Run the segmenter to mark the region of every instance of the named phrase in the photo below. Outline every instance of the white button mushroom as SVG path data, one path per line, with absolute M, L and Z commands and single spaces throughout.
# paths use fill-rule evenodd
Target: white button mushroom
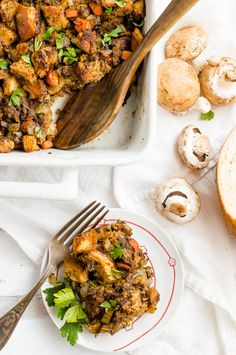
M 187 61 L 191 61 L 200 55 L 207 45 L 208 39 L 207 32 L 197 25 L 191 24 L 181 28 L 172 34 L 166 44 L 165 48 L 166 58 L 178 58 Z
M 227 57 L 219 58 L 220 57 L 216 57 L 208 59 L 208 63 L 201 72 L 199 77 L 202 91 L 204 96 L 213 104 L 218 105 L 224 105 L 232 103 L 236 100 L 236 59 Z
M 200 95 L 200 84 L 197 75 L 194 70 L 192 66 L 186 62 L 180 59 L 173 58 L 169 58 L 160 64 L 158 70 L 158 101 L 161 106 L 166 109 L 173 113 L 178 114 L 184 113 L 192 107 L 197 101 Z
M 184 164 L 188 167 L 192 169 L 203 169 L 209 164 L 211 155 L 211 145 L 208 136 L 204 135 L 199 129 L 200 128 L 190 125 L 183 129 L 178 139 L 178 150 L 181 158 Z
M 158 186 L 155 192 L 155 207 L 157 211 L 161 214 L 174 222 L 181 224 L 186 223 L 192 220 L 196 217 L 199 212 L 200 208 L 200 200 L 198 195 L 188 183 L 185 179 L 181 178 L 170 178 L 164 183 Z

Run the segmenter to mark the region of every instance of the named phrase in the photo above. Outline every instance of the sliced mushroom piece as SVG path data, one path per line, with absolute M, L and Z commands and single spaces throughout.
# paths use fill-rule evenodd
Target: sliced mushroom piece
M 158 70 L 158 101 L 161 106 L 166 109 L 173 113 L 178 114 L 184 113 L 192 107 L 197 101 L 200 95 L 200 84 L 196 73 L 192 66 L 186 62 L 180 59 L 173 58 L 169 58 L 160 64 Z
M 211 146 L 209 138 L 200 131 L 199 128 L 192 125 L 189 125 L 183 129 L 178 139 L 178 151 L 183 162 L 186 166 L 192 169 L 203 169 L 209 164 L 211 156 Z
M 199 76 L 201 87 L 203 94 L 212 104 L 219 105 L 224 105 L 232 103 L 236 100 L 236 59 L 228 57 L 214 57 L 207 60 L 208 64 L 204 67 Z
M 208 39 L 207 33 L 199 25 L 190 24 L 181 28 L 172 34 L 168 40 L 165 47 L 166 58 L 177 58 L 181 59 L 185 61 L 191 61 L 200 55 L 207 45 Z
M 171 178 L 156 188 L 155 195 L 155 207 L 158 212 L 167 218 L 178 224 L 183 224 L 189 222 L 195 218 L 199 212 L 200 208 L 200 199 L 198 195 L 194 190 L 188 183 L 184 178 Z

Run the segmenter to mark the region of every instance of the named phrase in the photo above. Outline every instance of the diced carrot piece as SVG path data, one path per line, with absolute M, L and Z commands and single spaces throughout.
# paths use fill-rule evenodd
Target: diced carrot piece
M 52 71 L 49 71 L 46 75 L 46 83 L 51 86 L 54 87 L 58 87 L 59 83 L 59 80 L 58 75 L 56 71 L 50 70 Z
M 129 242 L 130 245 L 134 251 L 135 252 L 137 252 L 139 249 L 139 245 L 137 241 L 133 239 L 132 238 Z
M 92 22 L 90 20 L 82 19 L 78 17 L 77 16 L 75 23 L 75 29 L 78 33 L 82 31 L 83 29 L 92 30 L 93 26 Z
M 72 8 L 67 8 L 65 12 L 67 18 L 71 18 L 79 16 L 78 15 L 78 10 L 74 8 L 70 7 Z
M 45 140 L 47 141 L 43 142 L 41 147 L 45 150 L 45 149 L 49 149 L 53 147 L 53 142 L 49 140 Z
M 132 54 L 134 52 L 125 50 L 123 51 L 122 52 L 121 58 L 124 60 L 127 60 Z
M 101 16 L 103 13 L 103 9 L 101 4 L 98 4 L 94 2 L 91 2 L 89 5 L 95 16 Z

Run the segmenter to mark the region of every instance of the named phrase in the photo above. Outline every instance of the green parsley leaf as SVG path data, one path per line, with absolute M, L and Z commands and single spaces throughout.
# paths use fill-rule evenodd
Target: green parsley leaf
M 67 46 L 66 50 L 62 51 L 61 49 L 59 52 L 59 57 L 63 57 L 63 61 L 64 63 L 68 63 L 70 64 L 79 60 L 78 59 L 77 53 L 78 55 L 81 51 L 82 50 L 78 48 L 68 47 Z
M 60 34 L 58 33 L 55 41 L 56 43 L 56 48 L 58 49 L 62 49 L 63 47 L 64 34 Z
M 66 288 L 72 287 L 71 286 L 71 280 L 69 278 L 65 277 L 64 276 L 64 281 L 63 282 Z
M 63 49 L 60 49 L 58 53 L 60 59 L 62 57 L 64 52 Z
M 210 111 L 207 113 L 201 113 L 200 119 L 204 121 L 209 121 L 213 119 L 215 114 L 213 113 L 215 112 Z
M 4 59 L 0 59 L 0 69 L 7 70 L 8 66 L 8 64 Z
M 75 300 L 76 302 L 76 297 L 72 289 L 67 287 L 61 290 L 54 294 L 55 298 L 54 301 L 55 305 L 59 308 L 64 308 L 71 305 Z
M 109 7 L 106 7 L 105 9 L 105 13 L 109 16 L 112 14 L 113 8 Z
M 21 101 L 20 97 L 24 96 L 24 91 L 21 89 L 17 89 L 15 90 L 14 90 L 9 100 L 9 105 L 13 104 L 15 106 L 20 106 L 21 102 Z
M 35 36 L 34 43 L 34 51 L 38 51 L 41 47 L 42 45 L 42 41 L 41 41 L 36 37 Z
M 57 317 L 62 320 L 63 320 L 66 313 L 69 308 L 70 307 L 65 307 L 67 308 L 61 308 L 57 309 Z
M 115 268 L 114 267 L 111 271 L 112 276 L 116 278 L 117 279 L 121 279 L 123 277 L 124 273 L 124 272 L 119 270 Z
M 124 7 L 124 0 L 113 0 L 113 1 L 116 5 L 120 7 Z
M 60 285 L 43 290 L 43 294 L 44 293 L 47 295 L 45 300 L 46 300 L 47 303 L 49 307 L 53 306 L 55 305 L 54 301 L 55 297 L 55 293 L 56 293 L 61 290 L 64 286 L 62 283 L 61 285 Z
M 86 315 L 83 310 L 81 304 L 76 304 L 76 305 L 71 307 L 67 310 L 65 314 L 65 318 L 67 323 L 75 323 L 79 320 L 84 319 L 86 319 Z
M 72 346 L 75 345 L 78 339 L 78 332 L 82 332 L 84 330 L 79 322 L 77 323 L 65 323 L 60 329 L 61 336 L 66 338 L 68 341 Z
M 114 30 L 108 33 L 105 33 L 102 40 L 101 41 L 101 42 L 104 47 L 106 43 L 111 44 L 112 38 L 116 38 L 120 36 L 118 35 L 123 32 L 123 28 L 121 26 L 117 26 Z
M 110 303 L 113 309 L 116 305 L 118 303 L 114 300 L 109 300 Z
M 140 22 L 142 23 L 132 22 L 132 23 L 134 26 L 139 27 L 143 27 L 145 23 L 144 19 Z
M 110 253 L 111 257 L 114 259 L 121 258 L 123 254 L 123 249 L 120 244 L 118 240 L 116 240 L 115 243 L 115 247 Z
M 22 55 L 21 57 L 27 65 L 28 66 L 32 66 L 31 59 L 30 60 L 30 55 Z
M 50 38 L 53 32 L 55 31 L 54 28 L 50 27 L 46 30 L 47 31 L 42 34 L 42 38 L 45 40 Z
M 101 308 L 110 309 L 115 308 L 116 304 L 117 304 L 117 302 L 113 300 L 108 300 L 110 301 L 105 301 L 101 304 L 100 305 Z

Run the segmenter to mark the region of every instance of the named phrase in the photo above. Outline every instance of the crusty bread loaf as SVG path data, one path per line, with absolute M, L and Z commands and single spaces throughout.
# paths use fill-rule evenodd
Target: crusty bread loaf
M 229 229 L 233 234 L 236 238 L 236 126 L 231 132 L 227 138 L 221 150 L 217 167 L 217 183 L 219 196 L 222 209 L 227 225 Z

